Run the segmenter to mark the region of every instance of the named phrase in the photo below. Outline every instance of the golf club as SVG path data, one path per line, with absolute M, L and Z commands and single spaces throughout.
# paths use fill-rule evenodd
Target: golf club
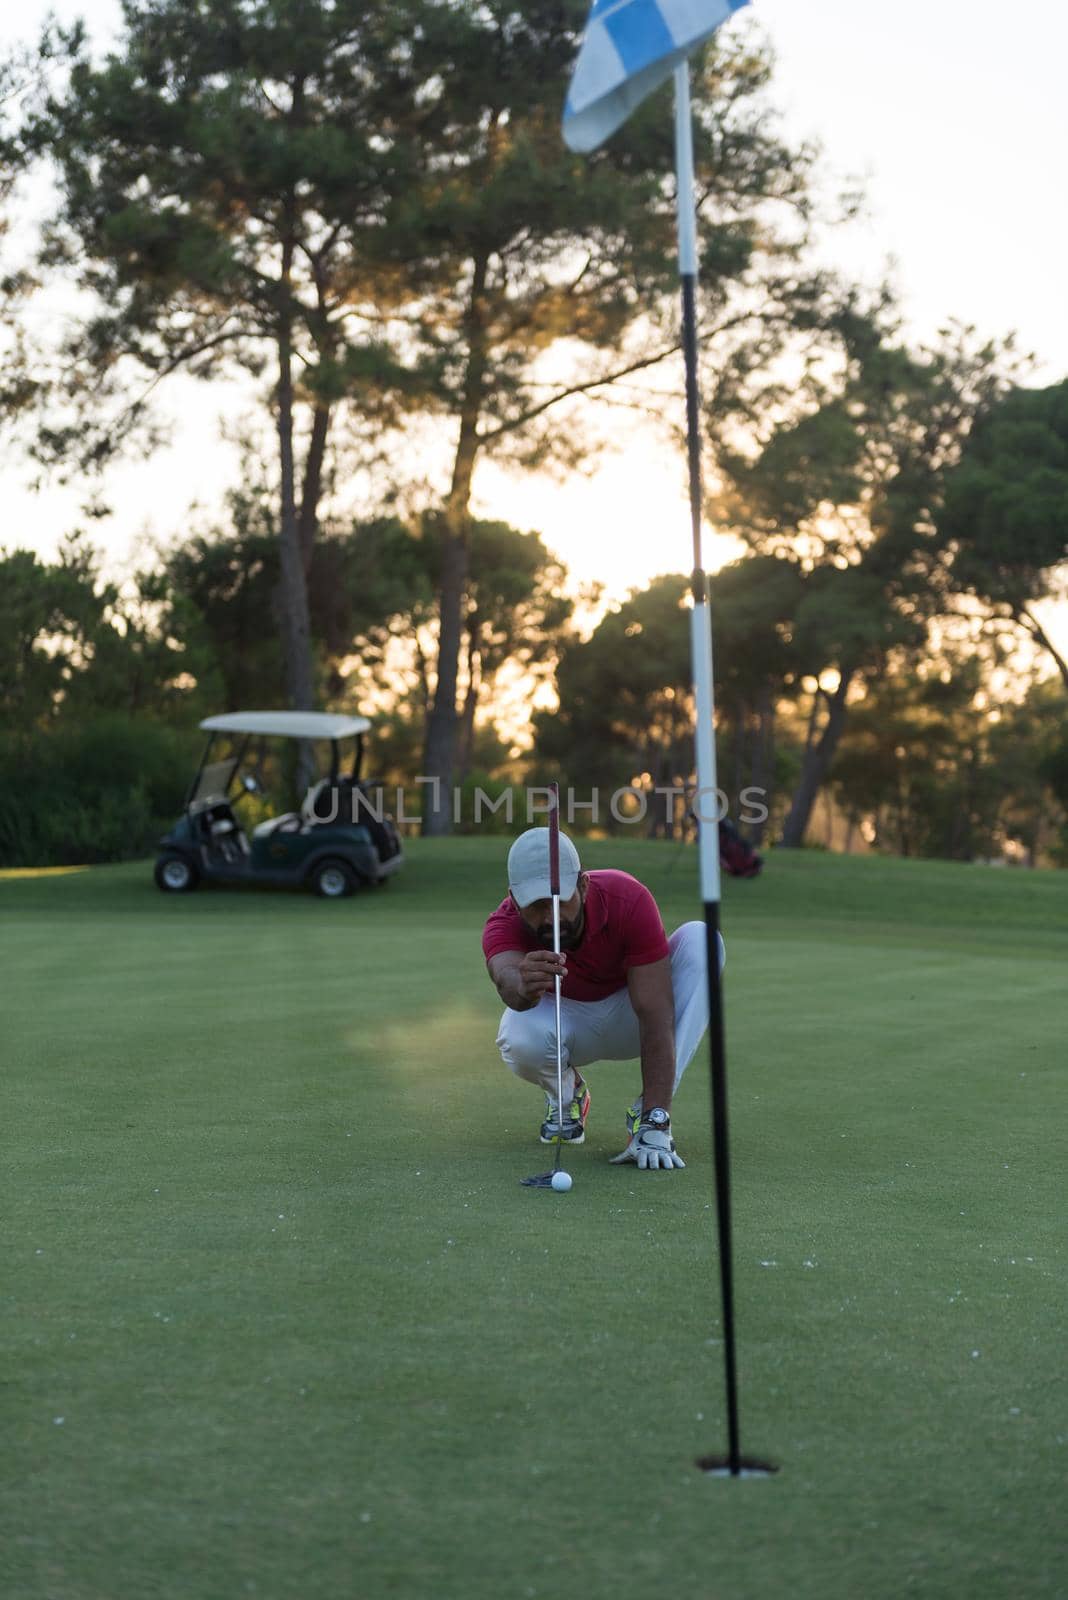
M 554 1174 L 560 1170 L 563 1143 L 562 1132 L 563 1103 L 561 997 L 561 979 L 558 972 L 554 980 L 555 1016 L 555 1037 L 557 1080 L 557 1105 L 559 1128 L 552 1171 L 523 1179 L 521 1183 L 525 1186 L 540 1187 L 551 1187 Z M 561 954 L 560 931 L 559 809 L 559 785 L 555 782 L 550 785 L 549 840 L 550 878 L 550 891 L 552 898 L 553 928 L 553 950 L 556 955 Z

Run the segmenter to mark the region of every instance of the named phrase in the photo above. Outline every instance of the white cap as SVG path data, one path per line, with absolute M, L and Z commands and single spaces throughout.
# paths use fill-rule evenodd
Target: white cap
M 517 904 L 522 908 L 536 901 L 551 898 L 549 866 L 549 828 L 541 827 L 528 829 L 514 841 L 508 855 L 508 875 L 509 887 Z M 569 900 L 575 892 L 581 868 L 577 851 L 571 840 L 562 831 L 559 836 L 560 896 L 563 901 Z

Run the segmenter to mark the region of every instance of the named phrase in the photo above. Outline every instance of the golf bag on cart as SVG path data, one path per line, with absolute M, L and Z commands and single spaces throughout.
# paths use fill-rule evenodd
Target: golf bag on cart
M 309 797 L 309 807 L 316 820 L 338 820 L 366 826 L 382 863 L 391 859 L 401 850 L 400 840 L 392 817 L 381 810 L 381 785 L 371 781 L 342 776 L 332 783 L 328 779 L 321 782 Z
M 722 870 L 731 876 L 754 877 L 760 873 L 763 863 L 762 857 L 739 833 L 734 825 L 725 817 L 719 822 L 719 856 Z

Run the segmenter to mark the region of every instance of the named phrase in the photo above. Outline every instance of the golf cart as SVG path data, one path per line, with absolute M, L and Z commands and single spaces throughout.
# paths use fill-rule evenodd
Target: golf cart
M 241 712 L 209 717 L 200 723 L 210 738 L 186 800 L 183 816 L 161 840 L 154 880 L 164 893 L 189 892 L 202 880 L 229 883 L 261 883 L 274 886 L 306 885 L 322 896 L 335 899 L 351 894 L 358 886 L 382 884 L 403 865 L 403 854 L 395 826 L 375 803 L 375 796 L 360 778 L 364 735 L 371 725 L 366 718 L 310 712 Z M 308 790 L 300 810 L 259 821 L 248 836 L 234 810 L 242 796 L 263 793 L 257 777 L 241 771 L 253 739 L 262 755 L 268 737 L 330 742 L 329 772 Z M 343 769 L 341 740 L 355 739 L 354 753 Z

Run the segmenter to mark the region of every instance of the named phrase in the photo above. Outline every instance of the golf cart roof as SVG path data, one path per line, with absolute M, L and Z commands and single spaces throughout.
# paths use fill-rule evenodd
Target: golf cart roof
M 299 711 L 251 711 L 229 713 L 206 718 L 199 724 L 202 729 L 211 732 L 226 732 L 308 739 L 322 739 L 335 740 L 364 733 L 372 727 L 367 718 L 324 713 Z

